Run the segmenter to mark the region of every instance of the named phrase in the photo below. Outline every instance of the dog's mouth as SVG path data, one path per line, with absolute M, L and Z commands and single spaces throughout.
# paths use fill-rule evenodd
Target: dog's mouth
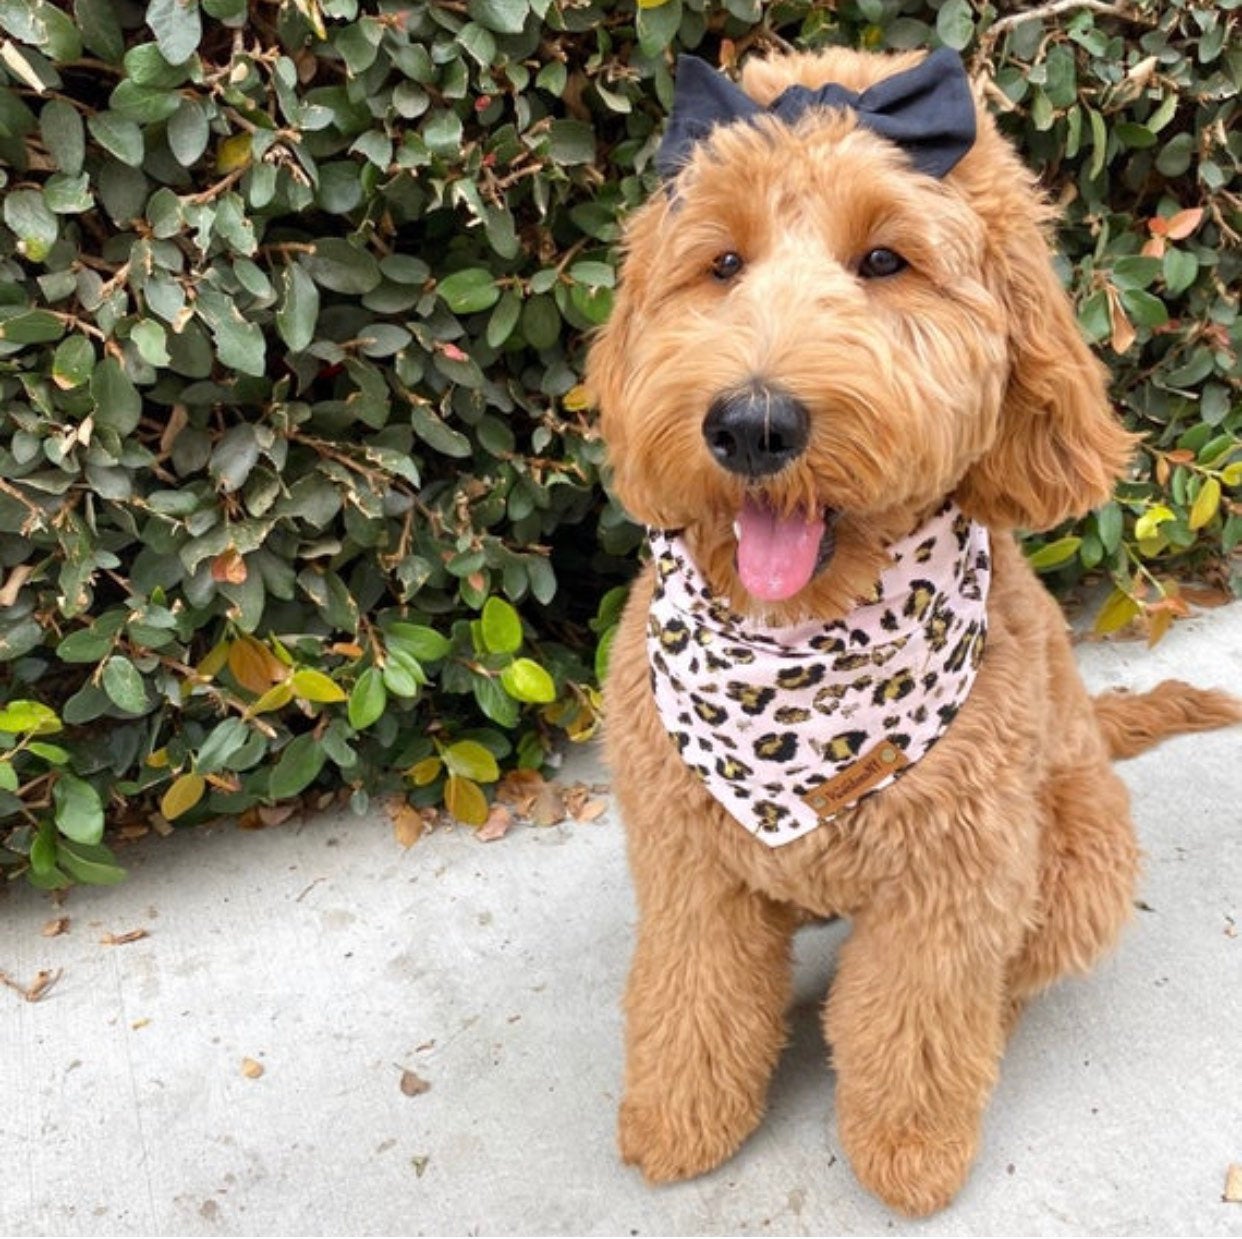
M 736 565 L 741 584 L 751 596 L 763 601 L 784 601 L 795 596 L 829 563 L 835 550 L 835 526 L 838 514 L 834 509 L 826 508 L 812 512 L 802 509 L 789 514 L 781 513 L 761 497 L 751 495 L 746 498 L 732 527 L 737 541 Z

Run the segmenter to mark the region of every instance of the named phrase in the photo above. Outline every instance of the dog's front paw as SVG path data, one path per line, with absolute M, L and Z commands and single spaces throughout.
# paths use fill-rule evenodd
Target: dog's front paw
M 711 1170 L 734 1154 L 759 1121 L 762 1112 L 757 1108 L 733 1107 L 718 1109 L 702 1106 L 680 1112 L 666 1101 L 649 1103 L 628 1097 L 621 1104 L 618 1127 L 618 1144 L 623 1161 L 637 1166 L 650 1183 L 665 1183 L 691 1178 Z
M 857 1177 L 864 1186 L 893 1208 L 913 1217 L 926 1216 L 947 1206 L 963 1185 L 975 1155 L 977 1140 L 973 1132 L 947 1129 L 921 1129 L 911 1126 L 889 1129 L 877 1124 L 839 1125 L 842 1143 Z

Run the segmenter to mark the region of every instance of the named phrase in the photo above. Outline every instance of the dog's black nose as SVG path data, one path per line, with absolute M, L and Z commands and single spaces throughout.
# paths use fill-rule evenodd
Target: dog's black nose
M 777 472 L 804 452 L 809 438 L 809 415 L 806 407 L 782 389 L 756 386 L 721 396 L 714 401 L 703 423 L 702 433 L 712 455 L 722 467 L 747 478 L 760 478 Z

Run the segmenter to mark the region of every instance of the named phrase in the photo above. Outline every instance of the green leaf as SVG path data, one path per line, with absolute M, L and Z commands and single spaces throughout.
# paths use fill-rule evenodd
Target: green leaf
M 235 754 L 242 749 L 252 734 L 250 729 L 240 717 L 229 717 L 217 724 L 209 733 L 199 748 L 194 760 L 195 769 L 201 774 L 213 773 L 224 767 Z
M 94 369 L 90 381 L 90 392 L 95 405 L 95 416 L 97 424 L 106 426 L 122 437 L 129 435 L 136 427 L 140 419 L 142 406 L 141 397 L 115 357 L 107 357 Z
M 969 45 L 974 34 L 974 15 L 969 0 L 947 0 L 937 11 L 936 24 L 936 32 L 943 44 L 958 51 L 962 51 Z
M 88 129 L 97 142 L 107 151 L 129 167 L 139 167 L 143 161 L 145 150 L 142 132 L 137 123 L 109 110 L 89 116 L 87 123 Z
M 5 222 L 19 240 L 18 251 L 33 262 L 43 262 L 57 238 L 60 229 L 55 214 L 48 208 L 40 191 L 26 189 L 9 192 L 4 200 L 3 215 Z
M 340 238 L 321 238 L 315 242 L 315 253 L 308 258 L 308 268 L 316 283 L 332 291 L 355 295 L 368 293 L 380 283 L 382 278 L 377 261 L 370 251 L 359 249 Z
M 507 693 L 516 700 L 529 703 L 544 704 L 553 702 L 556 698 L 555 684 L 550 674 L 539 664 L 528 658 L 517 658 L 501 672 L 501 682 Z
M 127 872 L 118 865 L 111 851 L 101 844 L 85 844 L 70 840 L 62 839 L 57 842 L 57 862 L 68 874 L 80 882 L 92 885 L 114 885 L 124 880 Z
M 549 154 L 555 163 L 563 165 L 588 164 L 595 160 L 595 136 L 592 127 L 585 122 L 572 119 L 558 119 L 551 122 L 548 134 L 548 144 Z M 673 0 L 679 7 L 681 0 Z
M 88 382 L 93 371 L 96 357 L 94 346 L 85 335 L 76 334 L 66 337 L 58 346 L 53 357 L 52 373 L 55 384 L 63 390 L 72 390 Z
M 151 0 L 147 8 L 146 21 L 155 37 L 161 53 L 170 64 L 179 65 L 185 61 L 196 51 L 202 36 L 202 27 L 197 0 Z
M 1038 572 L 1048 571 L 1064 565 L 1074 559 L 1082 543 L 1082 538 L 1078 536 L 1066 536 L 1046 544 L 1027 556 L 1029 565 Z
M 444 658 L 451 650 L 451 641 L 430 627 L 402 622 L 394 622 L 387 626 L 386 634 L 389 644 L 403 649 L 420 662 L 433 662 Z
M 53 734 L 63 729 L 57 712 L 39 702 L 23 699 L 15 699 L 0 707 L 0 733 L 15 734 Z
M 1146 328 L 1162 327 L 1168 320 L 1168 313 L 1166 307 L 1158 297 L 1138 289 L 1123 289 L 1120 294 L 1122 305 L 1135 323 Z
M 347 710 L 349 722 L 355 729 L 360 731 L 368 727 L 379 719 L 387 706 L 387 691 L 384 684 L 382 672 L 377 667 L 369 667 L 361 673 L 350 695 Z
M 301 264 L 294 263 L 285 269 L 279 280 L 283 295 L 281 305 L 276 314 L 277 327 L 282 339 L 292 352 L 302 352 L 312 343 L 319 314 L 320 300 L 318 288 Z
M 502 34 L 521 34 L 529 11 L 529 0 L 468 0 L 467 12 L 472 20 L 487 29 Z
M 439 294 L 454 313 L 472 313 L 488 309 L 498 301 L 501 293 L 490 272 L 482 268 L 471 268 L 449 275 L 436 287 Z
M 59 170 L 74 177 L 82 171 L 85 154 L 85 128 L 78 110 L 63 100 L 54 99 L 44 104 L 39 117 L 41 135 L 45 147 Z
M 70 753 L 60 746 L 40 741 L 30 741 L 26 747 L 28 752 L 41 758 L 51 764 L 59 766 L 67 764 L 70 759 Z
M 271 775 L 268 792 L 273 800 L 281 800 L 297 795 L 307 788 L 319 774 L 326 760 L 326 754 L 313 734 L 306 733 L 296 737 L 285 747 Z
M 103 665 L 101 680 L 105 692 L 114 705 L 127 713 L 140 714 L 146 711 L 149 705 L 141 674 L 126 656 L 117 654 L 110 657 Z
M 124 80 L 116 87 L 109 99 L 109 106 L 114 113 L 144 126 L 167 120 L 177 111 L 179 104 L 178 96 L 166 88 L 141 85 L 129 80 Z
M 166 134 L 169 147 L 180 165 L 187 168 L 196 163 L 206 150 L 209 139 L 209 125 L 202 105 L 196 99 L 182 98 L 168 124 Z
M 663 0 L 657 4 L 646 3 L 640 4 L 637 15 L 637 30 L 640 48 L 645 56 L 654 57 L 663 51 L 674 39 L 680 26 L 682 17 L 682 0 Z
M 493 782 L 499 779 L 500 772 L 494 755 L 482 745 L 474 741 L 462 740 L 445 747 L 440 754 L 445 765 L 451 773 L 481 782 Z
M 17 313 L 7 317 L 0 317 L 0 341 L 22 344 L 44 343 L 60 339 L 64 335 L 65 327 L 63 321 L 51 312 L 43 310 L 31 310 Z
M 73 10 L 77 25 L 81 32 L 85 45 L 105 62 L 120 64 L 124 53 L 124 37 L 114 0 L 74 0 Z
M 103 836 L 104 824 L 103 805 L 98 793 L 91 784 L 63 769 L 52 787 L 55 824 L 61 834 L 80 843 L 89 844 L 98 843 Z
M 265 342 L 261 326 L 242 314 L 234 300 L 215 290 L 201 287 L 195 304 L 198 315 L 205 321 L 213 333 L 220 363 L 248 375 L 262 377 L 266 372 Z
M 12 793 L 17 792 L 19 788 L 19 780 L 15 769 L 9 760 L 0 758 L 0 791 Z
M 484 605 L 481 618 L 481 628 L 484 645 L 489 652 L 500 654 L 514 653 L 521 647 L 523 636 L 521 620 L 515 608 L 502 598 L 492 596 Z
M 145 319 L 138 322 L 131 328 L 130 337 L 145 362 L 155 367 L 163 367 L 168 365 L 170 360 L 166 345 L 167 338 L 164 327 L 153 320 Z

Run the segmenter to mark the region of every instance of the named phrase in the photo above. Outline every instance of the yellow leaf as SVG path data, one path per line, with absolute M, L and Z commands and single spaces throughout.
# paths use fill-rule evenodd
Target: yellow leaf
M 218 172 L 229 173 L 250 163 L 252 155 L 251 136 L 247 133 L 240 133 L 222 140 L 217 148 L 216 167 Z
M 486 822 L 488 815 L 488 806 L 486 798 L 478 785 L 469 779 L 452 774 L 447 781 L 445 792 L 445 805 L 449 812 L 460 821 L 468 825 L 479 826 Z
M 161 747 L 150 754 L 146 759 L 146 764 L 153 768 L 166 768 L 169 764 L 170 760 L 168 751 L 166 747 Z
M 1140 613 L 1141 605 L 1121 588 L 1115 588 L 1102 607 L 1095 620 L 1094 630 L 1097 635 L 1106 635 L 1122 628 Z
M 292 689 L 295 695 L 305 700 L 317 703 L 331 703 L 346 700 L 346 693 L 324 673 L 308 668 L 302 668 L 295 672 L 291 678 Z
M 196 669 L 198 673 L 208 679 L 212 679 L 224 666 L 228 660 L 231 646 L 228 640 L 218 642 L 199 663 Z
M 195 772 L 188 772 L 175 779 L 162 796 L 160 804 L 161 812 L 166 819 L 171 821 L 189 811 L 202 799 L 206 786 L 204 778 Z
M 1242 481 L 1242 459 L 1231 463 L 1225 467 L 1222 473 L 1222 479 L 1224 484 L 1231 487 L 1239 485 Z
M 658 8 L 669 2 L 669 0 L 638 0 L 638 7 L 642 9 Z
M 1136 520 L 1135 531 L 1136 540 L 1145 541 L 1154 536 L 1160 524 L 1175 518 L 1175 513 L 1165 505 L 1152 505 Z
M 1221 498 L 1221 485 L 1217 478 L 1209 477 L 1203 483 L 1191 509 L 1188 526 L 1193 530 L 1201 529 L 1211 521 L 1219 509 Z
M 424 786 L 431 783 L 439 775 L 442 763 L 438 757 L 432 756 L 417 763 L 406 772 L 406 776 L 417 786 Z
M 569 390 L 562 399 L 562 406 L 568 411 L 575 412 L 584 410 L 591 407 L 591 399 L 587 389 L 583 384 L 578 384 Z
M 250 714 L 255 715 L 280 709 L 289 703 L 294 695 L 294 689 L 291 681 L 285 681 L 267 690 L 253 704 L 250 708 Z

